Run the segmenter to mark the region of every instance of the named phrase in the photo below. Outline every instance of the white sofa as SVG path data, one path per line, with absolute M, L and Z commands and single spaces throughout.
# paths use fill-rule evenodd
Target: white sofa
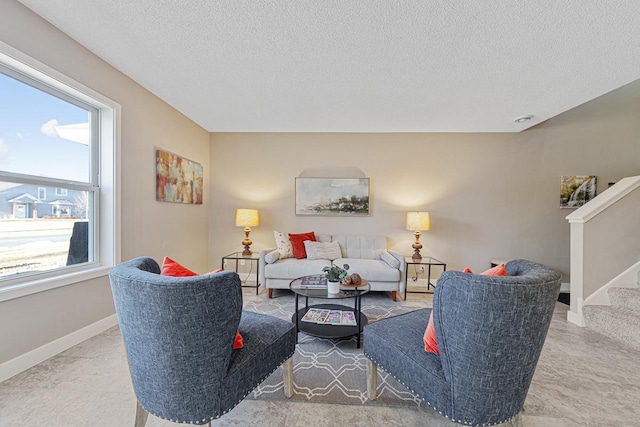
M 397 297 L 397 292 L 403 293 L 405 284 L 405 264 L 404 257 L 398 252 L 387 250 L 387 239 L 383 236 L 366 235 L 356 236 L 317 234 L 316 239 L 320 242 L 339 242 L 342 257 L 332 261 L 327 259 L 302 259 L 290 258 L 280 259 L 278 251 L 274 248 L 262 250 L 259 256 L 259 283 L 263 284 L 269 291 L 269 298 L 272 297 L 273 289 L 288 289 L 291 281 L 304 275 L 322 274 L 322 269 L 333 264 L 341 266 L 346 263 L 350 266 L 349 273 L 357 273 L 369 282 L 372 291 L 391 291 L 394 302 Z

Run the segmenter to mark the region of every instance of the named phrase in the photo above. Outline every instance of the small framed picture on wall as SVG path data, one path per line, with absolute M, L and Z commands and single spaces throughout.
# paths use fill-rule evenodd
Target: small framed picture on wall
M 577 208 L 585 204 L 596 196 L 596 186 L 597 180 L 596 176 L 578 175 L 580 176 L 561 176 L 560 195 L 560 208 Z

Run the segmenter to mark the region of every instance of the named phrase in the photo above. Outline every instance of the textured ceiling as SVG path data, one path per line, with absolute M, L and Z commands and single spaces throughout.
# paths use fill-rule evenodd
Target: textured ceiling
M 32 10 L 209 131 L 392 132 L 518 132 L 630 82 L 640 78 L 640 4 L 635 0 L 499 0 L 495 1 L 389 0 L 270 0 L 110 0 L 18 0 Z M 536 116 L 530 122 L 518 124 L 513 119 L 528 114 Z

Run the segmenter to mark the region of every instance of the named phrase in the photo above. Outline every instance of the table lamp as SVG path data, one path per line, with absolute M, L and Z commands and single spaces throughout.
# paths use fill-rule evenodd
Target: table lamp
M 243 256 L 250 256 L 252 253 L 249 246 L 253 243 L 249 238 L 250 231 L 251 231 L 250 227 L 255 227 L 259 226 L 259 219 L 258 210 L 254 209 L 237 209 L 236 212 L 235 226 L 244 226 L 245 238 L 242 242 L 244 246 L 244 250 L 242 253 Z
M 421 235 L 421 231 L 426 231 L 430 230 L 430 218 L 428 212 L 408 212 L 406 218 L 406 230 L 413 230 L 416 239 L 412 246 L 414 251 L 412 258 L 418 260 L 423 259 L 420 253 L 420 249 L 424 246 L 420 243 L 419 239 Z

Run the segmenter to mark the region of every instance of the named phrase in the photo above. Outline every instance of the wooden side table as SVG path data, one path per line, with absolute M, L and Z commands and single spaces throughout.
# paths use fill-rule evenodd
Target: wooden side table
M 259 280 L 259 251 L 255 251 L 250 255 L 242 255 L 242 251 L 238 251 L 229 254 L 222 257 L 221 265 L 221 269 L 225 269 L 225 261 L 235 261 L 235 271 L 237 274 L 238 270 L 239 262 L 243 260 L 250 262 L 250 267 L 252 270 L 253 266 L 251 263 L 255 262 L 256 266 L 256 283 L 255 287 L 257 296 L 259 293 L 259 288 L 260 284 L 258 280 Z M 253 288 L 253 285 L 242 285 L 242 287 L 248 287 Z M 249 274 L 251 275 L 251 269 Z
M 412 293 L 428 293 L 432 294 L 434 291 L 428 292 L 431 287 L 436 287 L 431 282 L 431 270 L 432 266 L 442 267 L 444 272 L 446 269 L 446 263 L 432 257 L 423 257 L 420 259 L 415 259 L 410 256 L 405 256 L 405 263 L 406 264 L 405 271 L 405 288 L 404 297 L 405 301 L 407 292 Z M 427 291 L 408 291 L 407 289 L 408 281 L 409 265 L 414 265 L 414 269 L 418 266 L 427 266 Z M 417 270 L 416 272 L 416 280 L 417 278 Z

